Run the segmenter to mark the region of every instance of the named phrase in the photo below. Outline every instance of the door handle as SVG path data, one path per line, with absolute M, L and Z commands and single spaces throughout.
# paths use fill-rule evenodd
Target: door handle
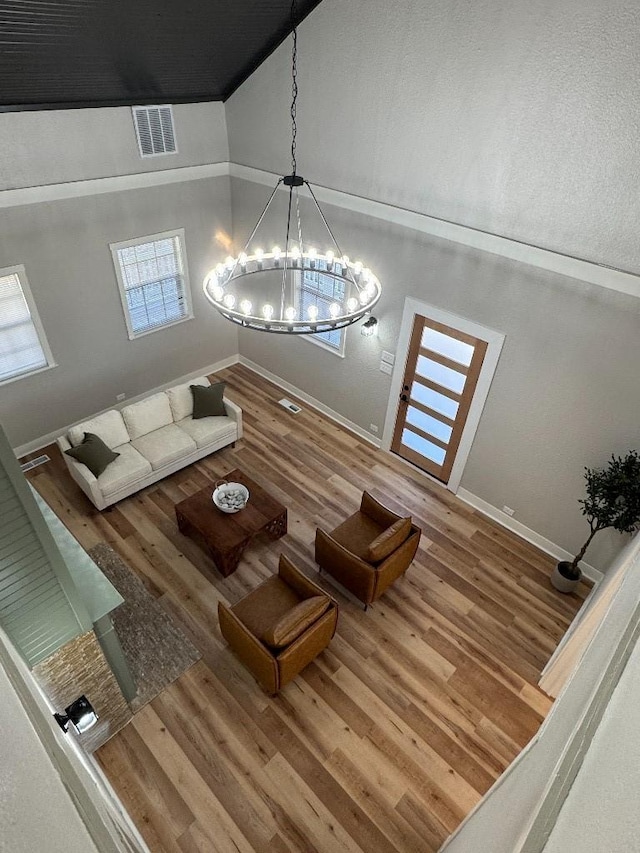
M 403 391 L 409 391 L 409 386 L 405 384 L 404 386 L 403 384 Z
M 408 402 L 408 396 L 404 393 L 400 395 L 399 399 L 404 402 Z

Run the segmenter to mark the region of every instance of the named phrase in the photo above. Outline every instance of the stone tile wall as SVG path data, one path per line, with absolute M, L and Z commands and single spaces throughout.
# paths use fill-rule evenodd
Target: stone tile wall
M 76 737 L 86 752 L 92 753 L 128 722 L 132 714 L 93 631 L 89 631 L 67 643 L 56 652 L 34 667 L 32 673 L 59 713 L 64 713 L 64 708 L 84 693 L 99 716 L 97 724 L 82 736 L 74 732 L 71 736 Z

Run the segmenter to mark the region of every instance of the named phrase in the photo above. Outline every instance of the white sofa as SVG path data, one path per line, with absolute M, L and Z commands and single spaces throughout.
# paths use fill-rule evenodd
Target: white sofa
M 118 410 L 110 410 L 71 428 L 56 440 L 72 477 L 99 510 L 116 502 L 196 461 L 242 437 L 242 409 L 224 397 L 226 416 L 210 417 L 192 420 L 193 398 L 190 385 L 210 385 L 208 377 L 200 377 L 187 383 L 179 385 Z M 82 443 L 86 432 L 97 434 L 119 456 L 96 478 L 85 465 L 63 452 Z

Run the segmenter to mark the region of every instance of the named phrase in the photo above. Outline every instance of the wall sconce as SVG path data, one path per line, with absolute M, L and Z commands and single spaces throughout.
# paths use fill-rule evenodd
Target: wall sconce
M 378 320 L 374 316 L 370 316 L 363 324 L 361 328 L 361 334 L 364 336 L 376 336 L 378 329 Z
M 71 722 L 78 734 L 82 734 L 91 728 L 98 721 L 98 716 L 85 695 L 82 695 L 65 709 L 65 714 L 54 713 L 54 717 L 65 733 L 68 731 L 68 727 Z

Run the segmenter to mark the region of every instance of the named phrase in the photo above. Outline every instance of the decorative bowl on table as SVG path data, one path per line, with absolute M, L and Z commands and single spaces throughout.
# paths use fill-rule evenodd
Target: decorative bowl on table
M 212 494 L 212 500 L 217 508 L 226 513 L 236 513 L 245 507 L 249 498 L 249 491 L 243 484 L 235 482 L 222 482 L 217 484 Z

